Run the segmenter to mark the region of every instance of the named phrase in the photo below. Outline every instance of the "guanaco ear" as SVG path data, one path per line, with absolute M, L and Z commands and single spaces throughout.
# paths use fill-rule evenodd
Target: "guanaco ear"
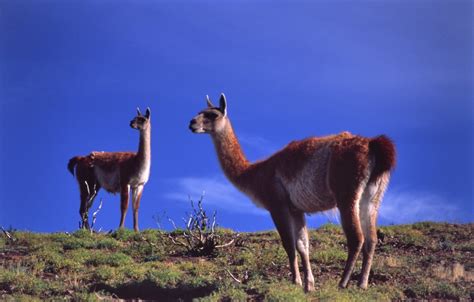
M 147 107 L 145 116 L 148 120 L 150 118 L 151 112 L 150 108 L 148 107 Z
M 207 94 L 206 96 L 207 105 L 209 108 L 213 108 L 214 106 L 209 98 L 209 97 Z
M 225 117 L 227 114 L 227 103 L 226 98 L 224 94 L 225 93 L 221 93 L 220 100 L 220 106 L 219 110 L 224 114 Z
M 140 111 L 139 107 L 137 107 L 137 114 L 138 116 L 142 116 L 141 112 Z

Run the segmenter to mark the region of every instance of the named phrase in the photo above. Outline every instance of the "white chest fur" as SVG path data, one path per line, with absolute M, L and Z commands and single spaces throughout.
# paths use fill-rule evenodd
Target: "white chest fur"
M 140 168 L 136 174 L 131 177 L 130 181 L 130 185 L 133 187 L 141 185 L 143 185 L 148 181 L 150 173 L 150 162 L 147 162 L 141 167 Z

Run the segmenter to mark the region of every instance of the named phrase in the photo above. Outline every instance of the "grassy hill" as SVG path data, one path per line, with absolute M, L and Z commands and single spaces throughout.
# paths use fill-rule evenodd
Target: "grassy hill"
M 208 256 L 194 256 L 182 243 L 187 241 L 182 231 L 168 233 L 156 230 L 146 230 L 137 234 L 128 230 L 121 230 L 110 234 L 89 232 L 82 230 L 71 234 L 63 233 L 43 234 L 11 231 L 12 240 L 4 234 L 0 236 L 0 299 L 16 301 L 27 300 L 56 300 L 63 298 L 71 300 L 136 299 L 158 299 L 162 301 L 189 300 L 196 298 L 206 301 L 237 300 L 274 300 L 285 301 L 324 300 L 351 301 L 355 300 L 432 299 L 470 300 L 474 298 L 473 282 L 474 278 L 474 224 L 462 224 L 419 223 L 411 225 L 380 227 L 379 239 L 368 291 L 359 290 L 355 285 L 360 269 L 360 260 L 348 289 L 340 290 L 337 285 L 346 257 L 345 239 L 340 228 L 334 225 L 326 225 L 311 232 L 311 261 L 316 283 L 316 292 L 305 295 L 302 289 L 289 283 L 289 269 L 286 255 L 280 244 L 278 235 L 275 231 L 237 234 L 229 230 L 217 229 L 213 241 L 224 243 L 234 240 L 231 244 L 213 251 L 204 251 Z

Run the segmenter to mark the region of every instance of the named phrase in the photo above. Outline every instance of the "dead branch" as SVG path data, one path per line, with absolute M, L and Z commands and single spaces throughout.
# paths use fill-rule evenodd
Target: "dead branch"
M 99 206 L 95 212 L 94 211 L 91 224 L 90 229 L 92 234 L 93 233 L 93 229 L 97 218 L 97 216 L 101 209 L 103 204 L 103 202 L 102 198 L 101 198 Z M 100 232 L 100 228 L 99 231 L 97 232 Z
M 2 225 L 1 227 L 0 227 L 2 231 L 9 240 L 13 242 L 13 241 L 17 240 L 9 233 L 11 232 L 6 231 L 3 227 Z
M 180 245 L 188 249 L 189 245 L 190 244 L 187 244 L 177 239 L 172 236 L 170 235 L 172 234 L 168 234 L 168 238 L 176 245 Z
M 87 181 L 84 181 L 85 183 L 89 198 L 87 204 L 87 209 L 89 209 L 92 205 L 93 200 L 97 194 L 96 185 L 94 182 L 93 193 L 91 194 L 89 186 Z
M 233 280 L 239 283 L 242 283 L 242 281 L 238 279 L 226 268 L 225 270 L 230 276 Z
M 232 240 L 224 244 L 214 246 L 217 248 L 221 248 L 229 246 L 233 244 L 235 240 L 236 239 L 232 239 Z
M 175 231 L 176 230 L 178 229 L 174 221 L 175 220 L 173 220 L 169 217 L 168 216 L 168 220 L 172 225 Z

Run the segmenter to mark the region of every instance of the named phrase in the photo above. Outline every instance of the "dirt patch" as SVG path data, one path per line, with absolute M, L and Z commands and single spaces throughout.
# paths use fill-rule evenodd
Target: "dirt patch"
M 98 284 L 90 288 L 94 291 L 99 291 L 103 290 L 120 299 L 128 300 L 132 299 L 162 301 L 192 301 L 193 299 L 208 296 L 217 289 L 212 286 L 188 288 L 184 287 L 174 288 L 162 288 L 149 281 L 142 281 L 144 282 L 130 283 L 114 287 L 104 284 Z

